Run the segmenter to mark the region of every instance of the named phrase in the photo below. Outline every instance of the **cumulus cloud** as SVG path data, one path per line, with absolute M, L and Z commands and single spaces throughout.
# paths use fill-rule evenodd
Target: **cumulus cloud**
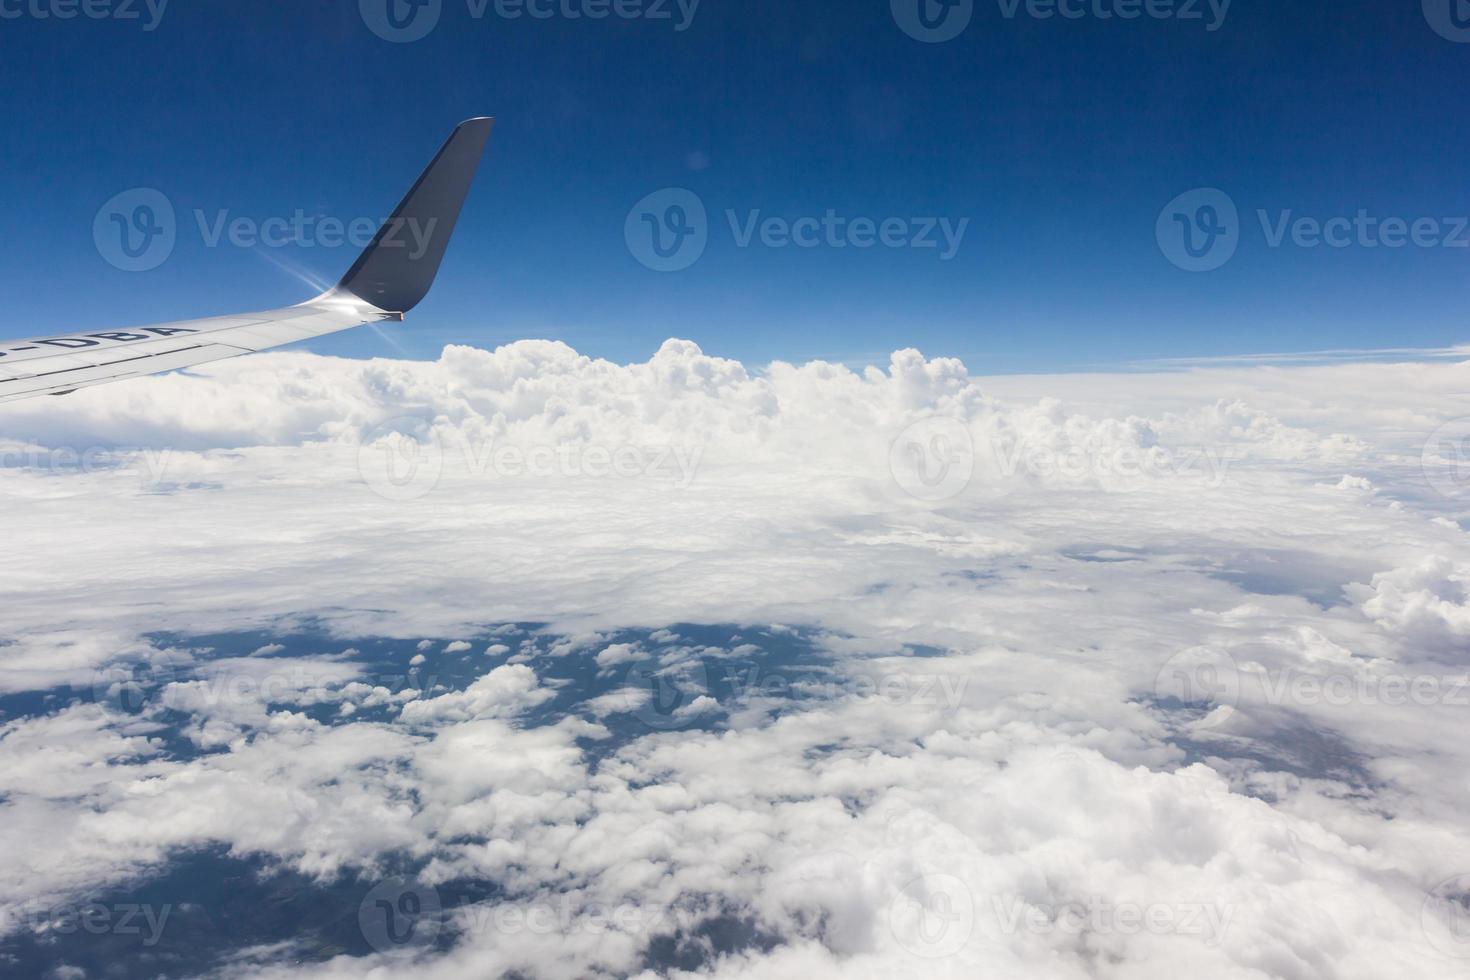
M 1435 555 L 1407 567 L 1397 568 L 1374 575 L 1369 588 L 1358 589 L 1364 612 L 1386 628 L 1437 645 L 1454 642 L 1470 635 L 1470 565 L 1460 564 L 1443 555 Z
M 1470 872 L 1464 644 L 1470 625 L 1463 476 L 1432 436 L 1458 420 L 1468 368 L 1457 364 L 1215 369 L 1160 375 L 976 378 L 961 362 L 898 351 L 883 368 L 777 363 L 758 371 L 671 340 L 645 363 L 614 365 L 549 342 L 447 349 L 437 362 L 346 361 L 285 352 L 0 409 L 12 551 L 48 557 L 10 567 L 0 692 L 34 700 L 0 727 L 0 906 L 148 880 L 189 848 L 220 847 L 328 883 L 374 880 L 407 865 L 424 889 L 477 880 L 494 890 L 450 909 L 443 948 L 411 958 L 353 953 L 311 963 L 293 948 L 255 947 L 219 961 L 226 975 L 457 978 L 583 975 L 1137 977 L 1458 976 L 1464 950 L 1423 924 L 1446 877 Z M 178 637 L 309 624 L 355 649 L 296 656 L 273 640 L 221 654 Z M 386 636 L 419 653 L 391 680 L 360 651 Z
M 428 724 L 447 721 L 461 721 L 517 714 L 554 696 L 552 692 L 540 688 L 535 673 L 524 665 L 509 665 L 497 668 L 476 681 L 465 690 L 426 700 L 417 700 L 404 705 L 400 714 L 404 721 L 416 724 Z
M 621 643 L 609 645 L 595 656 L 594 660 L 599 668 L 609 668 L 646 659 L 650 655 L 635 644 Z

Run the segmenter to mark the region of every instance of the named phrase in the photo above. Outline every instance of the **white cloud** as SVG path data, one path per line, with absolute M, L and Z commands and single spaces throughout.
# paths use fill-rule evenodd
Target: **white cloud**
M 326 879 L 415 859 L 431 883 L 485 877 L 517 904 L 566 910 L 552 934 L 493 926 L 488 906 L 457 909 L 466 932 L 432 963 L 340 958 L 313 966 L 263 947 L 228 968 L 254 976 L 575 976 L 644 970 L 649 939 L 719 910 L 774 940 L 704 960 L 700 972 L 725 976 L 1452 977 L 1460 967 L 1420 926 L 1428 891 L 1470 866 L 1463 646 L 1470 629 L 1466 499 L 1453 460 L 1423 452 L 1431 434 L 1459 417 L 1470 368 L 1457 364 L 1194 370 L 1185 374 L 974 379 L 959 362 L 899 351 L 884 370 L 778 363 L 759 373 L 673 340 L 645 364 L 610 365 L 549 342 L 447 350 L 437 363 L 351 362 L 287 352 L 0 409 L 29 462 L 1 468 L 11 552 L 48 558 L 11 565 L 0 684 L 6 692 L 76 691 L 0 728 L 0 903 L 145 876 L 176 851 L 215 843 Z M 259 682 L 293 660 L 271 646 L 224 660 L 143 635 L 267 628 L 311 617 L 347 639 L 465 637 L 512 662 L 444 691 L 390 688 L 344 655 L 300 657 L 303 676 L 268 693 Z M 360 445 L 392 419 L 395 432 L 423 431 L 438 474 L 421 497 L 376 493 Z M 580 657 L 614 682 L 549 724 L 530 721 L 563 690 L 548 674 Z M 160 742 L 167 704 L 207 753 L 181 762 Z M 160 678 L 177 668 L 158 703 L 122 711 L 136 674 Z M 804 635 L 828 656 L 811 669 L 777 655 Z M 727 647 L 703 648 L 697 624 L 745 624 Z M 68 466 L 57 451 L 107 445 L 107 466 Z M 705 691 L 693 663 L 703 657 L 707 683 L 736 670 L 735 695 Z M 949 910 L 970 930 L 956 941 L 925 915 Z M 613 729 L 648 721 L 673 696 L 676 707 L 613 748 Z M 542 646 L 524 639 L 498 623 L 545 623 Z M 508 467 L 494 457 L 507 447 L 547 465 Z M 594 908 L 637 911 L 596 932 Z
M 1386 628 L 1437 644 L 1470 636 L 1470 565 L 1457 563 L 1442 555 L 1436 555 L 1411 565 L 1376 574 L 1371 581 L 1371 590 L 1359 588 L 1356 593 L 1363 597 L 1363 611 Z
M 582 705 L 594 718 L 602 719 L 611 715 L 631 713 L 650 704 L 653 695 L 650 687 L 623 687 L 586 700 Z
M 648 659 L 649 654 L 635 644 L 622 643 L 609 645 L 597 654 L 594 659 L 599 668 L 607 668 Z
M 412 724 L 431 724 L 449 721 L 465 721 L 518 714 L 553 697 L 553 692 L 540 688 L 534 671 L 522 665 L 506 665 L 493 670 L 470 685 L 465 691 L 446 694 L 433 699 L 412 701 L 403 706 L 399 717 Z

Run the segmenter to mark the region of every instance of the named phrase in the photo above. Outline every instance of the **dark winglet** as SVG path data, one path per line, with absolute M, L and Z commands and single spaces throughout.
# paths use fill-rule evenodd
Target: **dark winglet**
M 488 116 L 467 120 L 458 126 L 371 243 L 339 283 L 337 292 L 346 291 L 382 310 L 401 314 L 414 308 L 427 294 L 436 276 L 489 137 L 494 120 Z

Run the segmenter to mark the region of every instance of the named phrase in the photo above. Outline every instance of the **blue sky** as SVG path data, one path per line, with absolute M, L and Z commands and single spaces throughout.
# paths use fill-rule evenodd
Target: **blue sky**
M 355 247 L 208 245 L 207 227 L 220 219 L 383 218 L 457 120 L 482 113 L 499 117 L 489 155 L 435 291 L 402 328 L 319 339 L 311 348 L 335 354 L 434 357 L 445 342 L 488 346 L 530 336 L 562 339 L 588 355 L 642 360 L 670 335 L 749 362 L 817 357 L 880 364 L 895 347 L 962 357 L 976 373 L 1115 367 L 1149 359 L 1338 348 L 1441 347 L 1469 339 L 1470 262 L 1470 242 L 1470 136 L 1459 100 L 1470 77 L 1470 45 L 1442 38 L 1418 4 L 1357 1 L 1327 6 L 1252 2 L 1195 7 L 1201 17 L 1106 18 L 1131 0 L 1072 0 L 1077 18 L 1037 17 L 1007 0 L 976 0 L 969 24 L 952 40 L 926 44 L 901 30 L 905 0 L 713 1 L 626 6 L 642 15 L 569 18 L 599 0 L 557 0 L 549 18 L 476 16 L 468 0 L 444 0 L 434 30 L 410 44 L 381 39 L 367 24 L 386 0 L 337 0 L 284 7 L 171 2 L 157 19 L 142 0 L 129 5 L 139 18 L 53 18 L 57 0 L 0 2 L 0 72 L 9 96 L 0 201 L 7 219 L 8 332 L 17 336 L 193 317 L 300 302 L 311 291 L 282 265 L 333 281 L 353 261 Z M 93 220 L 112 197 L 140 186 L 160 190 L 176 210 L 177 245 L 157 269 L 132 273 L 110 266 L 94 242 Z M 688 269 L 659 273 L 639 263 L 624 231 L 634 204 L 668 187 L 689 189 L 706 210 L 707 248 Z M 775 245 L 781 235 L 739 240 L 751 221 L 821 219 L 830 212 L 842 220 L 896 221 L 894 242 L 912 240 L 935 218 L 965 230 L 951 258 L 940 248 Z M 1203 220 L 1195 197 L 1159 219 L 1171 201 L 1197 188 L 1219 188 L 1237 209 L 1234 256 L 1211 272 L 1187 272 L 1171 262 L 1158 232 Z M 1294 219 L 1435 220 L 1400 248 L 1355 229 L 1334 248 L 1289 223 L 1279 246 L 1270 241 L 1288 211 Z

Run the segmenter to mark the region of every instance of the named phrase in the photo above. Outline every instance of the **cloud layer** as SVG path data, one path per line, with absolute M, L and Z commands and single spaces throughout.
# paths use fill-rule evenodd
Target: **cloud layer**
M 976 379 L 961 363 L 898 351 L 885 369 L 775 364 L 759 372 L 672 340 L 645 364 L 613 365 L 548 342 L 446 350 L 438 362 L 345 361 L 285 352 L 8 407 L 0 415 L 0 486 L 11 501 L 0 695 L 38 699 L 0 721 L 0 904 L 14 929 L 32 905 L 149 879 L 187 850 L 219 846 L 323 881 L 379 882 L 408 867 L 419 889 L 492 882 L 499 896 L 450 909 L 437 947 L 301 963 L 293 948 L 241 951 L 221 972 L 270 976 L 567 976 L 679 973 L 740 976 L 1305 977 L 1460 976 L 1470 953 L 1455 875 L 1470 873 L 1466 637 L 1470 627 L 1461 419 L 1470 370 L 1459 364 L 1227 369 L 1156 375 Z M 184 636 L 309 625 L 334 637 L 307 656 L 266 646 L 224 655 Z M 363 638 L 398 638 L 421 659 L 392 677 L 363 653 Z M 720 642 L 681 636 L 677 624 L 735 624 Z M 800 667 L 778 653 L 799 634 L 812 652 Z

